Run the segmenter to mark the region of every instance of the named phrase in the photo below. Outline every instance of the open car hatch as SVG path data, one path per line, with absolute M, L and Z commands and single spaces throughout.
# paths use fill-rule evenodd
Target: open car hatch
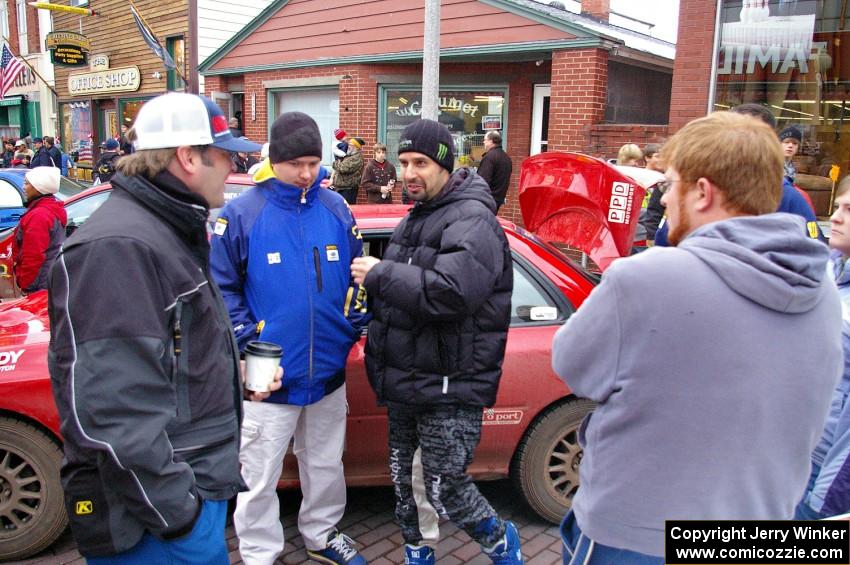
M 632 179 L 604 161 L 578 153 L 562 152 L 549 152 L 530 157 L 523 162 L 519 182 L 519 202 L 525 227 L 546 241 L 562 243 L 582 250 L 604 271 L 614 259 L 629 255 L 637 226 L 645 189 Z

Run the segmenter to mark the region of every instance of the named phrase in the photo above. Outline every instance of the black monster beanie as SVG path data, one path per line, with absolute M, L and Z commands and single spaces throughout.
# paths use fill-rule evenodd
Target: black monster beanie
M 322 141 L 318 126 L 314 120 L 306 114 L 299 112 L 286 112 L 279 116 L 272 125 L 269 143 L 269 159 L 272 164 L 278 163 L 306 156 L 322 157 Z
M 421 153 L 431 158 L 450 173 L 454 170 L 453 140 L 450 133 L 446 127 L 438 122 L 427 119 L 419 119 L 409 125 L 403 130 L 398 147 L 398 154 L 409 152 L 416 152 Z

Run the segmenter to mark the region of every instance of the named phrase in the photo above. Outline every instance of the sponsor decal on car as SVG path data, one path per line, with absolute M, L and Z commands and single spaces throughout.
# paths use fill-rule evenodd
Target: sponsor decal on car
M 518 425 L 522 421 L 524 413 L 522 410 L 498 409 L 489 408 L 484 410 L 483 416 L 482 425 Z
M 0 371 L 4 372 L 13 371 L 15 368 L 18 361 L 25 350 L 18 350 L 16 351 L 6 351 L 0 352 Z
M 628 224 L 630 220 L 634 189 L 630 183 L 624 182 L 614 182 L 612 187 L 609 207 L 608 218 L 609 222 Z

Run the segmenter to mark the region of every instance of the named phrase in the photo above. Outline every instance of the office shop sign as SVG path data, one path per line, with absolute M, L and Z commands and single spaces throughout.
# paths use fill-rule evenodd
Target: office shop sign
M 91 50 L 91 41 L 83 35 L 74 32 L 62 31 L 55 31 L 47 34 L 45 41 L 45 48 L 51 52 L 51 63 L 63 66 L 84 66 L 88 64 L 88 55 Z
M 137 65 L 104 69 L 102 65 L 94 65 L 95 61 L 99 61 L 100 57 L 94 56 L 92 68 L 97 70 L 85 73 L 71 74 L 68 79 L 69 94 L 73 96 L 123 92 L 133 92 L 139 90 L 141 83 L 141 74 Z

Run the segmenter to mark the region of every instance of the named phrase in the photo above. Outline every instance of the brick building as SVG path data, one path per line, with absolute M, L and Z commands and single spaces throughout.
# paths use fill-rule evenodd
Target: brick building
M 742 103 L 756 103 L 765 106 L 776 116 L 779 129 L 793 126 L 801 131 L 803 140 L 799 153 L 794 159 L 797 170 L 796 184 L 807 191 L 812 198 L 818 215 L 828 215 L 832 182 L 827 176 L 832 165 L 839 165 L 842 177 L 850 171 L 850 43 L 844 35 L 847 31 L 848 3 L 838 0 L 800 0 L 792 2 L 770 0 L 763 5 L 739 0 L 719 0 L 710 3 L 693 0 L 680 0 L 679 29 L 671 98 L 669 128 L 674 131 L 690 120 L 714 110 L 723 110 Z
M 52 67 L 49 56 L 43 49 L 45 35 L 51 31 L 51 23 L 49 15 L 28 5 L 25 0 L 0 0 L 0 32 L 7 41 L 12 53 L 22 58 L 29 64 L 17 78 L 0 103 L 0 138 L 19 138 L 29 133 L 33 136 L 51 135 L 56 133 L 55 98 L 50 89 L 53 84 Z M 38 78 L 32 69 L 36 71 L 47 83 Z
M 502 215 L 519 220 L 515 187 L 521 160 L 542 150 L 571 150 L 612 157 L 623 142 L 647 143 L 666 135 L 674 50 L 673 45 L 608 23 L 608 0 L 584 0 L 581 13 L 569 12 L 559 3 L 545 4 L 528 0 L 443 0 L 441 10 L 440 120 L 450 128 L 455 139 L 456 165 L 477 164 L 481 157 L 485 130 L 501 130 L 505 149 L 513 159 L 515 175 Z M 369 3 L 369 14 L 358 12 L 358 3 L 334 2 L 335 10 L 320 0 L 277 0 L 199 66 L 205 80 L 205 91 L 231 115 L 239 113 L 246 136 L 265 142 L 272 119 L 286 110 L 302 110 L 316 117 L 327 145 L 323 162 L 330 163 L 332 131 L 337 126 L 367 142 L 367 158 L 374 142 L 386 143 L 392 160 L 401 130 L 420 114 L 424 7 L 421 1 L 398 2 L 390 0 Z

